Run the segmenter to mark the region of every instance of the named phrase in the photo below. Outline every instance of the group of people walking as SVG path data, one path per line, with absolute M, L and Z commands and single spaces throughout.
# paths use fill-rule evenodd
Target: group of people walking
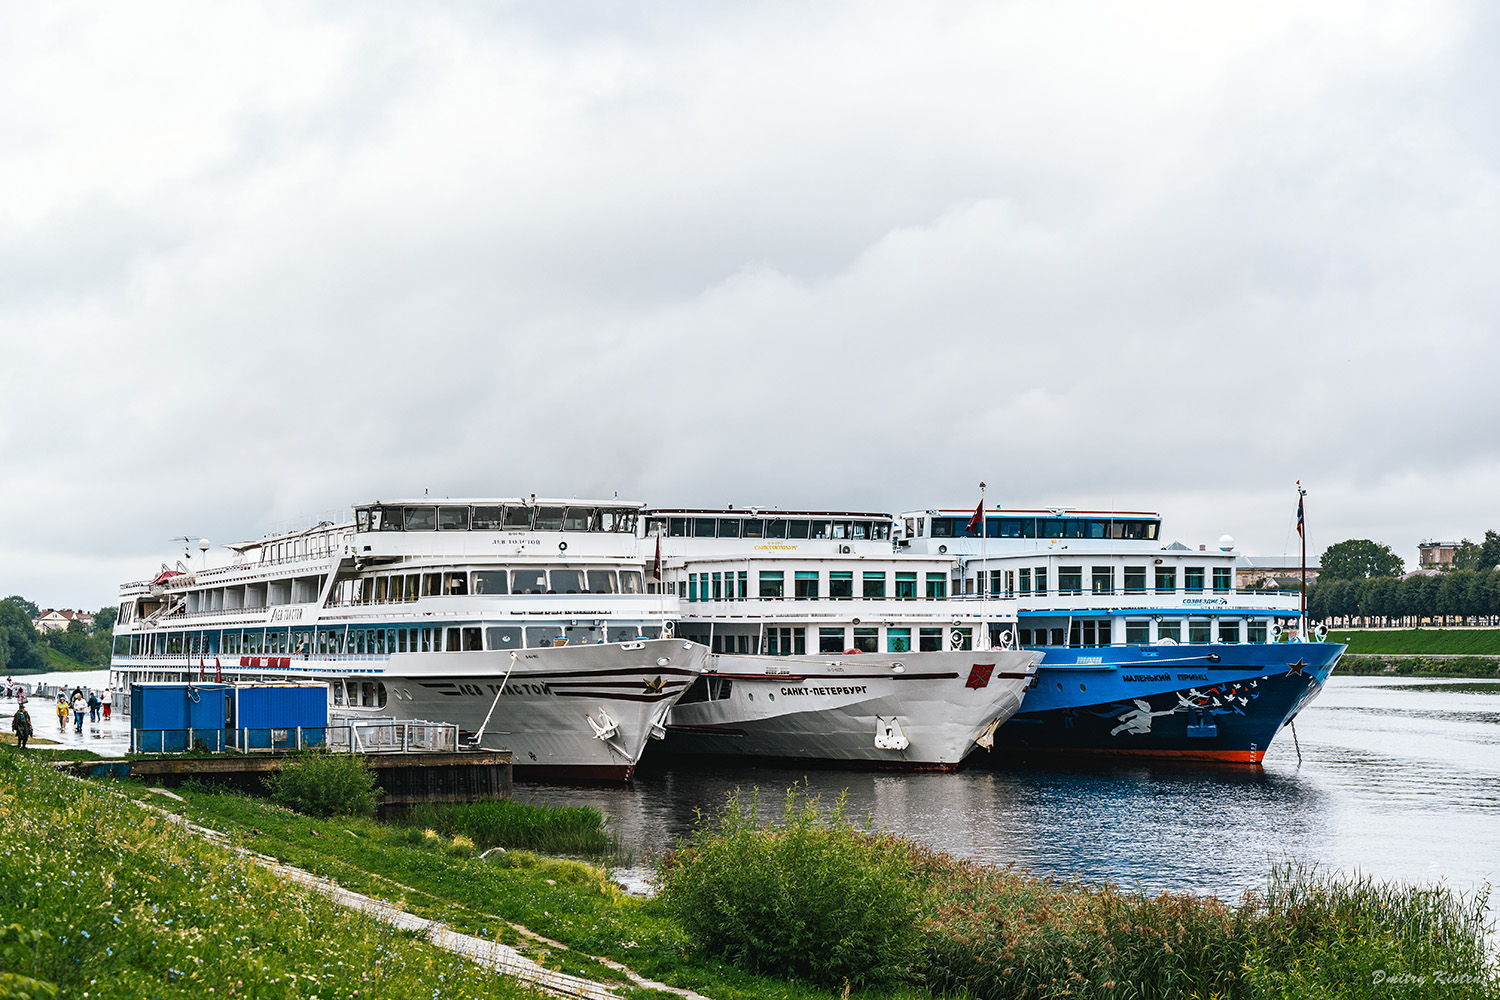
M 82 733 L 86 714 L 91 722 L 110 721 L 112 713 L 113 694 L 108 688 L 101 692 L 91 690 L 86 693 L 82 687 L 75 687 L 70 695 L 66 690 L 59 691 L 55 707 L 60 732 L 66 732 L 69 713 L 73 716 L 75 732 Z M 25 749 L 36 728 L 26 705 L 27 692 L 24 686 L 16 684 L 7 677 L 5 690 L 7 697 L 14 696 L 19 704 L 12 720 L 11 727 L 19 748 Z

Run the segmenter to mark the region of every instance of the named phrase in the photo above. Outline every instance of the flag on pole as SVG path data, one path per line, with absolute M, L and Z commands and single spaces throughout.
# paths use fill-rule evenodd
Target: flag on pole
M 1296 529 L 1300 537 L 1304 536 L 1304 507 L 1303 494 L 1300 485 L 1300 481 L 1298 481 L 1299 499 L 1297 514 Z
M 662 568 L 660 534 L 656 535 L 656 545 L 652 571 L 653 578 L 659 582 L 662 578 Z
M 978 535 L 982 537 L 982 533 L 984 524 L 984 504 L 982 498 L 974 513 L 966 525 L 966 533 L 973 535 Z

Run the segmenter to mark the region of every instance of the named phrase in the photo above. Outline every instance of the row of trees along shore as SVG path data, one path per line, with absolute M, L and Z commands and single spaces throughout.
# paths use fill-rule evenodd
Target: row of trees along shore
M 1334 627 L 1419 627 L 1423 626 L 1500 625 L 1500 533 L 1487 530 L 1483 544 L 1464 540 L 1456 551 L 1453 566 L 1437 574 L 1402 575 L 1403 561 L 1388 547 L 1366 539 L 1352 539 L 1329 547 L 1321 557 L 1319 576 L 1308 592 L 1308 617 Z
M 15 675 L 44 672 L 58 668 L 47 656 L 46 649 L 50 648 L 68 659 L 89 667 L 105 668 L 109 665 L 117 608 L 107 606 L 96 613 L 91 628 L 74 619 L 65 630 L 38 632 L 31 622 L 41 613 L 36 604 L 17 594 L 0 601 L 0 674 Z

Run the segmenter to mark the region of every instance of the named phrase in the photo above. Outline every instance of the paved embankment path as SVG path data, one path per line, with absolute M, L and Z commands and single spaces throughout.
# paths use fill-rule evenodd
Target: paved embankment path
M 499 974 L 506 975 L 556 995 L 587 1000 L 619 1000 L 619 996 L 603 983 L 548 969 L 506 945 L 453 931 L 442 923 L 417 916 L 392 903 L 345 889 L 330 879 L 320 877 L 242 847 L 222 833 L 188 822 L 184 817 L 163 808 L 158 810 L 164 817 L 230 851 L 249 858 L 282 878 L 321 894 L 342 905 L 403 930 L 420 932 L 437 947 L 463 956 Z M 646 979 L 619 963 L 594 956 L 586 956 L 625 975 L 638 986 L 668 992 L 690 1000 L 710 1000 L 700 994 Z M 523 926 L 508 922 L 518 933 L 559 950 L 567 946 L 538 935 Z M 179 797 L 162 789 L 151 789 L 174 798 Z

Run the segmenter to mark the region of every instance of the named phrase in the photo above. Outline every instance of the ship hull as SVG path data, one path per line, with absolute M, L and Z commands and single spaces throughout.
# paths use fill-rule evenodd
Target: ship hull
M 997 733 L 993 752 L 982 759 L 997 762 L 1033 753 L 1061 753 L 1259 765 L 1275 737 L 1320 691 L 1345 647 L 1327 643 L 1150 647 L 1106 647 L 1101 650 L 1049 650 L 1019 712 Z
M 950 770 L 956 768 L 986 734 L 1014 714 L 1034 673 L 1035 653 L 1018 651 L 904 653 L 893 657 L 868 654 L 835 659 L 711 654 L 701 686 L 730 684 L 726 697 L 678 701 L 669 716 L 666 738 L 652 756 L 753 758 L 905 770 Z
M 307 681 L 335 683 L 348 679 L 385 685 L 388 701 L 380 708 L 333 705 L 333 711 L 348 718 L 409 718 L 456 725 L 464 743 L 488 750 L 510 750 L 516 780 L 628 782 L 653 731 L 658 734 L 672 705 L 701 673 L 707 650 L 699 645 L 672 639 L 519 650 L 513 665 L 510 652 L 493 651 L 394 654 L 379 661 L 245 657 L 246 664 L 221 662 L 217 672 L 228 682 Z M 123 684 L 134 675 L 160 673 L 163 664 L 117 661 L 115 668 Z M 184 671 L 191 676 L 203 669 L 191 663 Z M 214 677 L 217 668 L 210 661 L 205 672 Z

